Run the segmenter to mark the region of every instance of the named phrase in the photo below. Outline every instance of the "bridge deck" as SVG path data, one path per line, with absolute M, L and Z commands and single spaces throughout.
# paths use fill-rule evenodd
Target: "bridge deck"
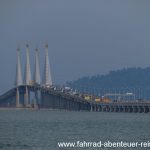
M 8 98 L 11 102 L 11 97 L 15 97 L 16 95 L 17 88 L 19 88 L 21 93 L 25 94 L 26 87 L 28 88 L 30 92 L 33 92 L 40 91 L 43 95 L 46 94 L 50 96 L 57 97 L 59 98 L 59 103 L 61 103 L 60 100 L 64 100 L 69 102 L 69 106 L 67 107 L 63 106 L 66 108 L 70 107 L 71 103 L 71 102 L 76 104 L 77 102 L 80 106 L 80 109 L 77 110 L 79 110 L 82 108 L 86 109 L 87 106 L 88 111 L 89 110 L 89 106 L 91 107 L 90 110 L 93 111 L 119 111 L 133 111 L 138 112 L 136 111 L 150 112 L 150 101 L 144 101 L 140 102 L 134 101 L 127 101 L 109 102 L 97 102 L 89 100 L 85 100 L 83 97 L 76 94 L 72 94 L 59 90 L 55 90 L 52 88 L 48 88 L 37 85 L 35 86 L 27 86 L 23 85 L 12 89 L 0 96 L 0 104 L 2 104 L 9 101 L 7 100 Z M 81 106 L 81 104 L 86 106 L 86 107 Z M 73 106 L 72 107 L 73 109 Z M 126 110 L 127 109 L 129 110 Z

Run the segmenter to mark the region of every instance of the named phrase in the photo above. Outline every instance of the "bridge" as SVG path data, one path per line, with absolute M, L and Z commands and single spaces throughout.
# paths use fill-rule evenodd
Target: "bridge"
M 26 45 L 26 63 L 25 68 L 24 81 L 23 82 L 22 75 L 22 71 L 20 54 L 20 50 L 18 47 L 17 52 L 17 56 L 16 77 L 15 84 L 14 88 L 11 89 L 2 95 L 0 97 L 0 107 L 5 107 L 28 108 L 44 108 L 65 110 L 78 111 L 82 111 L 105 112 L 133 112 L 146 113 L 150 112 L 150 102 L 148 101 L 141 101 L 143 102 L 135 101 L 119 101 L 101 102 L 97 102 L 93 100 L 86 100 L 84 96 L 84 94 L 77 92 L 72 91 L 60 86 L 57 86 L 52 83 L 52 80 L 49 59 L 48 48 L 48 44 L 46 44 L 45 47 L 45 54 L 44 77 L 42 82 L 41 82 L 39 62 L 39 56 L 38 49 L 35 50 L 35 62 L 34 77 L 32 81 L 31 76 L 30 60 L 29 53 L 29 45 Z

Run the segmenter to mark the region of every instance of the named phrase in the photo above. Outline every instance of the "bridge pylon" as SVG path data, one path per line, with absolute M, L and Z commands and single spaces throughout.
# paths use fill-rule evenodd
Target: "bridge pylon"
M 34 83 L 39 84 L 40 84 L 41 81 L 40 77 L 40 73 L 39 60 L 39 53 L 37 48 L 35 51 L 35 64 L 34 77 Z
M 35 67 L 33 79 L 35 85 L 40 85 L 41 83 L 40 69 L 39 60 L 39 52 L 37 48 L 35 50 Z M 34 91 L 34 97 L 33 102 L 34 108 L 37 108 L 39 104 L 40 94 L 39 95 L 39 90 L 38 89 Z
M 19 47 L 17 50 L 17 62 L 16 69 L 16 73 L 15 86 L 19 86 L 23 84 L 22 76 L 21 65 L 20 51 Z
M 49 58 L 48 49 L 48 44 L 46 44 L 45 47 L 45 62 L 44 71 L 44 75 L 43 82 L 44 86 L 51 86 L 52 84 L 52 80 L 50 68 Z
M 30 63 L 29 50 L 29 46 L 27 43 L 26 48 L 26 59 L 25 70 L 24 81 L 25 85 L 30 85 L 32 81 L 31 80 L 31 74 Z
M 27 43 L 26 48 L 26 60 L 25 71 L 24 82 L 26 87 L 25 87 L 24 102 L 25 107 L 28 107 L 30 99 L 30 92 L 28 88 L 29 87 L 27 86 L 32 84 L 31 75 L 30 61 L 29 52 L 29 46 Z
M 16 107 L 20 107 L 20 97 L 19 88 L 18 87 L 22 85 L 23 85 L 22 74 L 21 65 L 20 50 L 18 47 L 17 52 L 17 58 L 16 73 L 15 86 L 17 87 L 16 90 Z

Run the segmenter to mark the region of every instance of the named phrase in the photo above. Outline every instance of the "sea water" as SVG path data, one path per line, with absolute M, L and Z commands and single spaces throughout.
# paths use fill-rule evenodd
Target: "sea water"
M 96 112 L 81 112 L 69 111 L 65 111 L 41 110 L 27 110 L 5 109 L 0 111 L 0 150 L 59 150 L 57 149 L 67 150 L 71 149 L 72 150 L 85 149 L 89 150 L 108 149 L 139 149 L 150 149 L 150 148 L 142 148 L 139 146 L 135 148 L 109 147 L 103 147 L 105 146 L 97 147 L 89 147 L 89 145 L 83 145 L 83 142 L 99 142 L 104 143 L 109 141 L 112 142 L 121 142 L 119 141 L 128 142 L 148 142 L 150 139 L 150 114 L 140 113 L 118 113 Z M 73 147 L 59 147 L 57 144 L 61 142 L 81 142 L 79 147 Z

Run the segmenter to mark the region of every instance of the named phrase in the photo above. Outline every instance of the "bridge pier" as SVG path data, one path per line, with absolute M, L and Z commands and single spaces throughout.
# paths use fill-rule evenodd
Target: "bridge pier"
M 121 106 L 119 106 L 119 112 L 123 112 L 123 107 Z
M 30 92 L 27 86 L 25 88 L 24 101 L 25 108 L 26 107 L 30 107 L 29 103 L 30 101 Z
M 73 100 L 72 99 L 71 106 L 71 110 L 75 110 L 75 104 Z
M 59 109 L 63 109 L 63 101 L 62 101 L 60 96 L 58 96 Z
M 133 110 L 132 106 L 128 106 L 128 112 L 131 113 L 133 112 Z
M 101 113 L 102 111 L 102 106 L 99 107 L 100 111 Z
M 106 112 L 110 112 L 110 108 L 107 104 L 106 107 Z
M 112 106 L 110 106 L 110 112 L 114 112 L 114 107 Z
M 75 111 L 79 111 L 80 109 L 79 103 L 76 102 L 75 105 Z
M 39 106 L 39 100 L 38 91 L 36 89 L 35 93 L 34 91 L 35 97 L 32 103 L 33 103 L 34 107 L 35 108 Z
M 106 112 L 106 106 L 102 106 L 102 112 Z
M 149 112 L 149 108 L 147 106 L 143 106 L 144 110 L 144 113 L 148 113 Z
M 38 103 L 38 92 L 36 91 L 34 92 L 35 96 L 34 94 L 35 98 L 33 103 L 34 107 L 36 107 Z
M 91 103 L 91 107 L 90 111 L 93 112 L 93 105 Z
M 98 111 L 98 107 L 96 105 L 92 105 L 91 103 L 91 110 L 89 111 L 94 112 Z
M 128 112 L 128 107 L 126 106 L 124 106 L 123 112 Z
M 137 106 L 132 106 L 134 114 L 135 113 L 139 112 L 138 111 L 138 110 Z
M 17 108 L 20 107 L 20 95 L 18 87 L 17 86 L 16 93 L 16 106 Z
M 150 112 L 150 107 L 149 105 L 148 108 L 149 111 L 147 112 Z
M 114 112 L 118 112 L 119 110 L 118 106 L 115 106 L 114 108 Z
M 95 106 L 95 112 L 99 111 L 98 110 L 98 108 L 96 104 Z
M 96 112 L 96 106 L 95 105 L 91 105 L 91 110 L 92 112 Z
M 14 106 L 17 108 L 19 108 L 23 107 L 24 96 L 23 91 L 19 88 L 21 87 L 17 87 L 16 90 L 15 98 L 15 102 Z
M 141 106 L 138 107 L 138 112 L 141 113 L 145 112 L 144 111 L 144 108 Z
M 72 101 L 68 100 L 68 109 L 71 110 L 71 102 Z
M 100 112 L 101 110 L 101 106 L 98 105 L 97 111 Z

